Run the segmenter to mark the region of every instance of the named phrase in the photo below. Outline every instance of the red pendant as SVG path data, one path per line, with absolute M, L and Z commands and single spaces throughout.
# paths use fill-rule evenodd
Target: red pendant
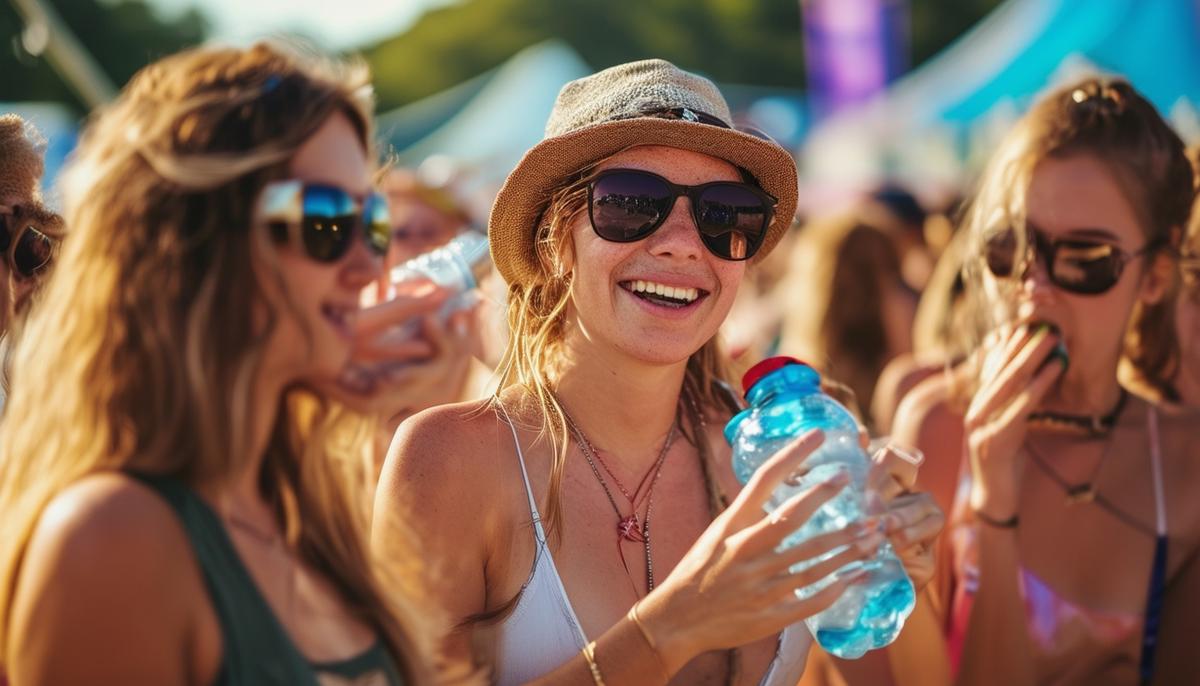
M 620 539 L 636 542 L 645 542 L 639 521 L 636 513 L 620 519 L 617 525 L 618 534 Z

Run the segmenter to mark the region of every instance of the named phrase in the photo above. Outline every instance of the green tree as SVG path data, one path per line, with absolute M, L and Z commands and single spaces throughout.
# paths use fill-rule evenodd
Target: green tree
M 551 38 L 560 38 L 577 50 L 586 62 L 597 69 L 635 59 L 661 55 L 720 80 L 798 87 L 803 81 L 803 48 L 800 38 L 800 14 L 797 0 L 658 0 L 646 3 L 614 3 L 609 0 L 473 0 L 433 10 L 421 18 L 408 32 L 367 49 L 383 107 L 406 103 L 467 79 L 500 64 L 524 47 Z
M 661 0 L 617 3 L 611 0 L 470 0 L 429 11 L 405 33 L 365 49 L 374 70 L 382 107 L 405 104 L 471 78 L 498 65 L 523 48 L 552 37 L 566 41 L 595 69 L 649 56 L 663 57 L 724 82 L 800 88 L 805 84 L 800 0 Z M 911 0 L 913 65 L 926 60 L 998 5 L 1003 0 Z
M 143 0 L 120 0 L 116 2 L 97 0 L 42 0 L 47 6 L 52 6 L 114 84 L 120 86 L 145 64 L 190 45 L 203 41 L 208 31 L 206 20 L 196 10 L 190 10 L 176 19 L 168 21 L 156 15 Z M 42 57 L 30 55 L 22 42 L 23 20 L 9 2 L 0 2 L 0 84 L 0 101 L 16 101 L 35 100 L 64 102 L 80 112 L 84 107 L 71 89 Z

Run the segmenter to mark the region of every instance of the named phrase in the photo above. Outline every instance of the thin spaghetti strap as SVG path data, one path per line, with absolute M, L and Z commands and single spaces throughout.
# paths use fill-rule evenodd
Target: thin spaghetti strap
M 1152 405 L 1148 411 L 1147 419 L 1155 494 L 1156 516 L 1156 529 L 1159 536 L 1165 536 L 1167 532 L 1167 525 L 1164 486 L 1158 416 L 1156 409 Z
M 504 420 L 510 429 L 522 474 L 529 504 L 535 527 L 538 529 L 539 537 L 544 538 L 539 513 L 528 476 L 521 447 L 515 427 L 502 401 L 497 398 L 495 402 L 500 411 L 504 416 Z
M 1165 506 L 1165 494 L 1162 471 L 1161 447 L 1157 411 L 1152 405 L 1148 410 L 1147 419 L 1156 505 L 1156 523 L 1157 533 L 1145 611 L 1142 640 L 1142 654 L 1139 667 L 1140 682 L 1145 685 L 1150 684 L 1154 676 L 1157 641 L 1160 627 L 1161 613 L 1165 595 L 1168 548 L 1167 526 Z

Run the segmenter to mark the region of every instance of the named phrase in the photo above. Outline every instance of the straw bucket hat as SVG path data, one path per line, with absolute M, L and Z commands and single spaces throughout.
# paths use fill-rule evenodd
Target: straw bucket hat
M 779 200 L 767 235 L 754 260 L 761 260 L 777 243 L 792 220 L 797 201 L 798 187 L 796 165 L 788 151 L 763 134 L 734 129 L 728 104 L 712 82 L 657 58 L 619 65 L 567 84 L 561 89 L 546 126 L 545 138 L 525 154 L 497 194 L 489 220 L 489 238 L 493 260 L 499 272 L 510 284 L 533 280 L 540 273 L 534 245 L 535 233 L 552 191 L 585 167 L 629 147 L 640 145 L 663 145 L 702 153 L 727 161 L 751 173 L 763 189 Z

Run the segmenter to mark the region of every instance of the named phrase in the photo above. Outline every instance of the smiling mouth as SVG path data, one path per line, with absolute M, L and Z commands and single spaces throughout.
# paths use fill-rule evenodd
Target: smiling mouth
M 621 287 L 638 298 L 657 305 L 675 308 L 683 308 L 691 305 L 708 296 L 709 292 L 702 289 L 686 287 L 676 287 L 651 281 L 639 280 L 618 282 Z

